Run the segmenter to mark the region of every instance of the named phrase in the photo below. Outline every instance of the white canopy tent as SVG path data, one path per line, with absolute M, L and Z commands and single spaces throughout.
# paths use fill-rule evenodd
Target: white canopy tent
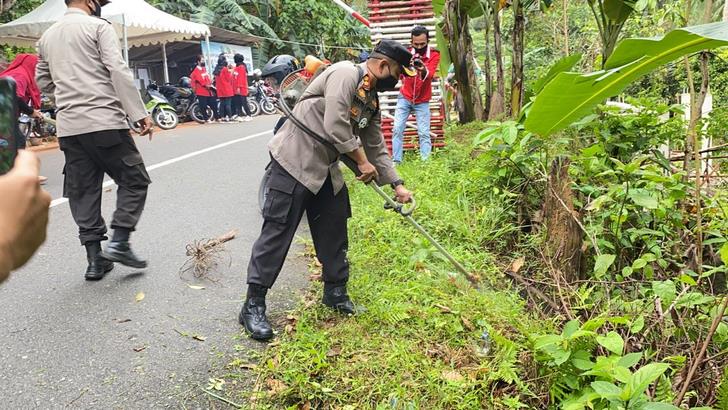
M 209 46 L 210 29 L 207 25 L 190 22 L 166 13 L 150 5 L 145 0 L 115 0 L 102 9 L 102 17 L 112 22 L 123 44 L 125 58 L 128 64 L 128 51 L 130 47 L 161 44 L 163 53 L 164 71 L 168 82 L 168 74 L 165 43 L 181 41 L 197 38 L 204 38 Z M 43 4 L 31 12 L 16 20 L 0 26 L 0 44 L 33 48 L 44 32 L 64 15 L 67 9 L 64 0 L 46 0 Z

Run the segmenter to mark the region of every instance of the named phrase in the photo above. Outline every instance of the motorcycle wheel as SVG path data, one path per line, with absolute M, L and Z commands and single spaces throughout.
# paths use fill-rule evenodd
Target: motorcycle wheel
M 179 118 L 175 110 L 167 109 L 163 108 L 155 110 L 153 117 L 154 123 L 159 127 L 164 130 L 170 130 L 176 128 L 179 123 Z
M 199 103 L 195 102 L 190 108 L 189 111 L 191 116 L 193 120 L 201 124 L 203 124 L 206 122 L 202 114 L 202 112 L 200 108 Z M 207 118 L 212 118 L 213 114 L 212 110 L 208 107 L 207 112 L 208 110 L 208 114 Z
M 268 115 L 272 115 L 276 113 L 276 109 L 274 104 L 271 101 L 267 100 L 261 104 L 261 108 L 264 114 Z
M 259 105 L 257 101 L 251 100 L 249 100 L 249 107 L 251 115 L 251 117 L 255 117 L 259 115 L 261 111 L 260 105 Z
M 258 199 L 260 212 L 262 213 L 264 208 L 265 203 L 269 190 L 268 184 L 271 174 L 271 168 L 269 163 L 265 172 L 260 184 L 258 192 Z

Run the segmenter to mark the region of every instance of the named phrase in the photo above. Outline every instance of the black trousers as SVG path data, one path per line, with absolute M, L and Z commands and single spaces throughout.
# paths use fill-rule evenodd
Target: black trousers
M 346 186 L 335 196 L 330 176 L 326 181 L 319 193 L 315 195 L 285 171 L 276 161 L 272 161 L 268 195 L 265 202 L 263 213 L 264 221 L 261 233 L 254 245 L 248 268 L 247 283 L 269 288 L 273 286 L 281 270 L 304 212 L 306 212 L 317 256 L 323 266 L 323 282 L 334 284 L 346 284 L 349 277 L 347 220 L 352 215 Z
M 232 101 L 233 97 L 221 97 L 220 100 L 220 118 L 229 118 L 233 116 L 234 115 L 232 105 Z
M 209 120 L 207 108 L 209 107 L 213 113 L 213 119 L 219 119 L 218 106 L 218 102 L 216 97 L 198 96 L 197 96 L 202 116 L 204 120 Z
M 236 95 L 233 98 L 234 114 L 242 117 L 244 112 L 246 116 L 251 116 L 250 108 L 247 97 L 248 96 Z
M 133 231 L 139 220 L 144 207 L 147 195 L 147 188 L 151 181 L 147 172 L 141 156 L 128 130 L 112 130 L 59 138 L 60 147 L 65 156 L 66 162 L 64 169 L 64 196 L 68 198 L 72 215 L 79 228 L 79 238 L 82 244 L 89 242 L 106 240 L 106 224 L 101 214 L 102 185 L 105 173 L 109 175 L 118 186 L 117 193 L 117 204 L 111 225 L 112 229 L 123 228 Z

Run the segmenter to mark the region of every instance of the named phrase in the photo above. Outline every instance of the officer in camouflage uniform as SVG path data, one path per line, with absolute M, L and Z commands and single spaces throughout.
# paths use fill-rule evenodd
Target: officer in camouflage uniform
M 346 155 L 355 161 L 361 174 L 358 179 L 365 183 L 374 181 L 380 185 L 392 184 L 399 202 L 410 202 L 411 195 L 396 172 L 382 136 L 377 91 L 394 90 L 401 75 L 410 76 L 416 73 L 410 66 L 412 55 L 405 47 L 392 40 L 383 40 L 375 48 L 366 62 L 356 65 L 350 62 L 341 62 L 331 66 L 313 80 L 293 110 L 293 115 L 311 130 L 326 139 L 326 145 L 311 137 L 289 120 L 279 130 L 268 145 L 272 159 L 269 189 L 263 212 L 264 222 L 260 236 L 254 244 L 248 270 L 248 288 L 246 300 L 238 319 L 255 340 L 272 339 L 273 331 L 266 317 L 265 297 L 281 270 L 302 216 L 306 212 L 317 255 L 323 266 L 324 295 L 323 304 L 345 314 L 355 314 L 355 307 L 347 293 L 347 284 L 349 277 L 347 220 L 351 215 L 348 193 L 339 166 L 339 156 Z

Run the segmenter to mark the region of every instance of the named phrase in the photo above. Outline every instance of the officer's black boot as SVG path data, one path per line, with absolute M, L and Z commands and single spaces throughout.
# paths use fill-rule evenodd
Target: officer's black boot
M 239 315 L 239 323 L 244 326 L 246 330 L 254 340 L 267 341 L 274 337 L 273 331 L 265 313 L 266 312 L 265 297 L 256 296 L 252 297 L 248 297 Z
M 147 267 L 147 261 L 141 259 L 133 253 L 130 247 L 129 240 L 130 231 L 128 229 L 116 228 L 112 239 L 107 246 L 106 250 L 101 253 L 103 257 L 111 261 L 120 263 L 123 265 L 135 268 L 142 269 Z
M 341 313 L 348 315 L 353 315 L 357 313 L 357 310 L 354 304 L 348 295 L 346 285 L 325 283 L 324 288 L 324 293 L 322 301 L 323 304 Z
M 111 261 L 104 259 L 101 255 L 101 246 L 99 241 L 95 241 L 93 242 L 87 242 L 85 245 L 87 256 L 88 266 L 85 275 L 86 280 L 92 281 L 101 280 L 109 272 L 113 269 L 114 265 Z

